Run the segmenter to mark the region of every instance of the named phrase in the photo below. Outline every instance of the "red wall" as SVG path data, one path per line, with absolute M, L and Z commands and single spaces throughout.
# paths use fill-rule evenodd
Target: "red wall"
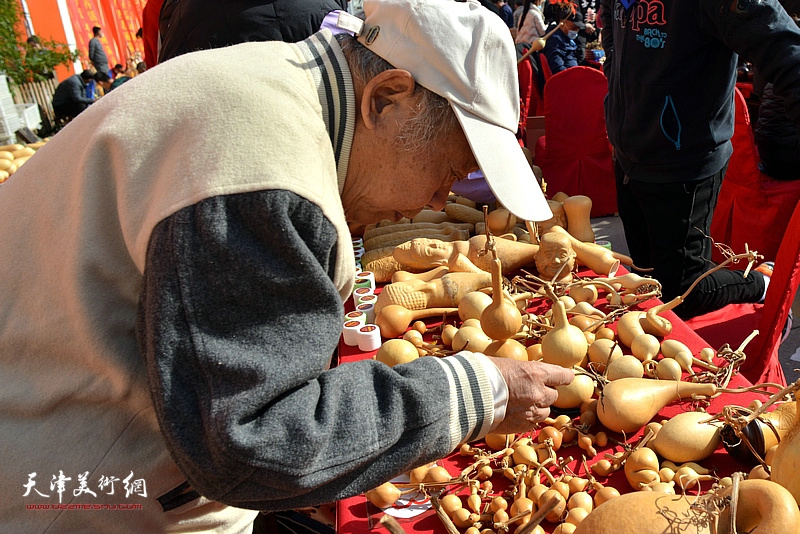
M 134 36 L 142 24 L 142 10 L 144 6 L 144 0 L 66 0 L 77 47 L 82 52 L 81 63 L 88 68 L 88 43 L 92 36 L 91 27 L 98 26 L 104 29 L 103 45 L 110 62 L 109 69 L 118 62 L 124 66 L 129 61 L 135 62 L 143 60 L 144 50 L 142 41 Z M 67 42 L 56 0 L 27 0 L 28 7 L 35 33 L 40 36 L 62 42 Z M 57 72 L 59 81 L 72 73 L 72 65 L 68 67 L 58 67 Z

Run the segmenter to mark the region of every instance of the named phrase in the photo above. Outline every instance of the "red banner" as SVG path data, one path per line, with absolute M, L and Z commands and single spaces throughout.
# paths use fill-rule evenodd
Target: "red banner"
M 88 58 L 88 43 L 92 36 L 92 27 L 98 26 L 103 29 L 104 36 L 100 39 L 110 63 L 109 68 L 118 63 L 126 67 L 143 60 L 143 42 L 134 36 L 141 25 L 141 15 L 144 4 L 143 0 L 67 0 L 70 17 L 78 48 L 83 54 L 81 61 L 87 69 L 90 65 Z

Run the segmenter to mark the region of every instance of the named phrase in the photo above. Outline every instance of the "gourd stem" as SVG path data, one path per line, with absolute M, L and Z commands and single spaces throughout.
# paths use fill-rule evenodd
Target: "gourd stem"
M 769 400 L 760 406 L 760 407 L 745 418 L 746 423 L 745 426 L 764 413 L 771 405 L 785 397 L 785 396 L 800 390 L 800 378 L 797 381 L 771 396 Z M 763 387 L 767 386 L 780 387 L 778 384 L 766 383 L 756 385 Z
M 755 251 L 749 251 L 744 253 L 733 255 L 718 265 L 698 277 L 683 294 L 676 297 L 670 301 L 661 305 L 655 307 L 647 311 L 656 310 L 653 313 L 657 315 L 665 311 L 671 310 L 683 302 L 700 281 L 715 272 L 723 268 L 730 263 L 743 259 L 749 258 L 751 262 L 756 261 L 757 256 Z
M 529 534 L 538 526 L 548 513 L 550 513 L 560 502 L 557 496 L 552 496 L 543 507 L 539 508 L 535 514 L 531 518 L 529 522 L 516 531 L 517 534 Z M 520 514 L 524 517 L 531 512 L 530 511 Z
M 737 534 L 736 523 L 737 512 L 739 493 L 739 484 L 741 476 L 741 473 L 737 472 L 732 475 L 732 486 L 730 506 L 730 534 Z

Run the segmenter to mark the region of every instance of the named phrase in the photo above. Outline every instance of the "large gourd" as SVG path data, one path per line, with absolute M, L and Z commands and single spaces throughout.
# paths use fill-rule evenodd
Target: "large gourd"
M 793 495 L 795 499 L 800 499 L 800 396 L 796 400 L 796 408 L 795 423 L 793 427 L 786 436 L 779 444 L 772 462 L 771 473 L 771 479 L 787 489 Z
M 717 517 L 708 515 L 701 507 L 690 508 L 695 499 L 690 499 L 652 492 L 635 492 L 622 495 L 604 503 L 591 512 L 578 526 L 574 534 L 665 534 L 669 533 L 704 534 L 730 534 L 730 506 Z M 739 494 L 736 519 L 736 529 L 739 533 L 762 534 L 800 534 L 800 515 L 796 501 L 788 491 L 773 482 L 765 480 L 744 480 L 739 485 Z M 730 496 L 731 486 L 721 492 L 722 497 Z
M 713 395 L 716 391 L 716 385 L 708 383 L 696 383 L 666 380 L 654 380 L 641 378 L 621 378 L 607 384 L 601 393 L 597 406 L 597 413 L 599 421 L 610 430 L 617 432 L 636 432 L 645 425 L 665 406 L 675 400 L 695 394 L 702 395 Z
M 650 445 L 659 455 L 668 460 L 678 463 L 697 461 L 707 458 L 717 449 L 721 441 L 719 425 L 703 422 L 710 418 L 709 414 L 702 412 L 685 412 L 676 415 L 664 424 Z

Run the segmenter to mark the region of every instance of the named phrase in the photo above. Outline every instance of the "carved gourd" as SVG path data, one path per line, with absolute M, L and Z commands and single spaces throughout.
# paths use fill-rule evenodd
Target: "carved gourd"
M 595 240 L 595 235 L 590 222 L 590 214 L 592 206 L 592 199 L 583 195 L 576 195 L 567 198 L 563 202 L 563 207 L 567 217 L 567 231 L 573 236 L 580 241 L 593 243 Z

